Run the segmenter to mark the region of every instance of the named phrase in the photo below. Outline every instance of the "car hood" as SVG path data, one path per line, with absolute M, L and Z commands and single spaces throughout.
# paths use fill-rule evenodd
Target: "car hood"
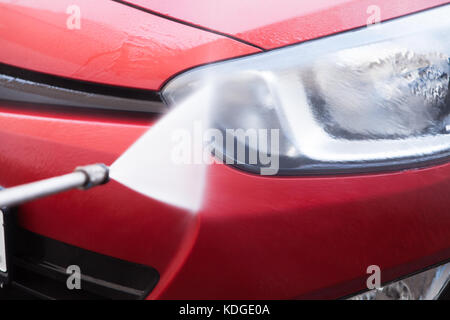
M 374 19 L 386 20 L 446 3 L 446 0 L 381 0 L 374 6 L 374 0 L 317 0 L 313 1 L 289 0 L 232 0 L 222 1 L 200 0 L 126 0 L 121 3 L 130 4 L 148 10 L 153 13 L 188 24 L 231 36 L 265 49 L 271 49 L 363 26 Z

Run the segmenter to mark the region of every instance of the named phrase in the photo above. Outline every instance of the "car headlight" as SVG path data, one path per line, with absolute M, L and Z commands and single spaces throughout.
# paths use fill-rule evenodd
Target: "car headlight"
M 163 96 L 170 105 L 176 105 L 208 85 L 212 92 L 204 103 L 210 107 L 211 126 L 226 132 L 230 129 L 279 129 L 279 139 L 276 151 L 279 158 L 279 174 L 308 174 L 369 171 L 414 167 L 445 160 L 450 154 L 450 100 L 449 95 L 450 51 L 450 5 L 437 8 L 381 24 L 255 55 L 202 67 L 183 73 L 169 82 L 163 90 Z M 236 148 L 229 148 L 223 143 L 214 146 L 216 155 L 222 154 L 228 159 L 236 159 Z M 249 143 L 249 136 L 234 136 L 236 146 L 243 145 L 249 150 L 263 148 L 265 144 Z M 260 161 L 253 163 L 236 161 L 235 165 L 257 173 L 264 164 Z

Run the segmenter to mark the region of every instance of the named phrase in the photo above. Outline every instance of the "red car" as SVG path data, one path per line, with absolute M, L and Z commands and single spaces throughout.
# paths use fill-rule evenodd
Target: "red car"
M 332 299 L 352 297 L 356 299 L 431 299 L 448 297 L 450 246 L 450 58 L 450 7 L 445 0 L 283 0 L 173 1 L 139 0 L 0 0 L 0 185 L 5 188 L 65 173 L 80 165 L 99 162 L 111 165 L 150 129 L 177 111 L 176 107 L 204 88 L 211 89 L 212 123 L 223 132 L 230 128 L 277 130 L 276 150 L 274 140 L 266 146 L 252 145 L 247 137 L 234 139 L 232 150 L 217 143 L 215 155 L 231 161 L 209 165 L 204 177 L 191 174 L 188 189 L 201 179 L 204 183 L 201 205 L 194 210 L 150 196 L 119 179 L 87 192 L 70 191 L 3 210 L 0 246 L 0 275 L 6 279 L 0 293 L 4 298 L 19 297 L 102 299 Z M 278 157 L 268 165 L 260 158 L 253 162 L 237 160 L 234 142 L 247 150 Z M 155 190 L 170 198 L 186 180 L 168 186 L 156 185 Z M 147 152 L 154 157 L 171 141 L 162 139 Z M 82 289 L 69 287 L 69 279 L 80 271 Z

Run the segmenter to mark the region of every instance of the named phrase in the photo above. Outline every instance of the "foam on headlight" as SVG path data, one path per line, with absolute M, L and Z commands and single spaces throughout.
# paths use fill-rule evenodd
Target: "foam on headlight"
M 441 133 L 445 127 L 443 121 L 450 111 L 446 107 L 450 70 L 448 55 L 430 50 L 419 52 L 406 46 L 394 45 L 388 42 L 345 50 L 329 55 L 315 63 L 309 72 L 302 75 L 304 83 L 309 85 L 308 92 L 310 99 L 315 101 L 310 105 L 316 109 L 316 115 L 331 135 L 348 139 L 381 138 L 394 138 Z M 434 48 L 440 47 L 439 43 Z

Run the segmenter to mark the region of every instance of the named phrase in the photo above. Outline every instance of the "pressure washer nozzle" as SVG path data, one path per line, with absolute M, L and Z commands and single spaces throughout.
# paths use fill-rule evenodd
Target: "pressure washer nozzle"
M 95 186 L 107 183 L 109 180 L 109 169 L 105 164 L 99 163 L 100 164 L 95 164 L 77 167 L 74 172 L 83 172 L 86 176 L 86 183 L 79 188 L 85 190 Z

